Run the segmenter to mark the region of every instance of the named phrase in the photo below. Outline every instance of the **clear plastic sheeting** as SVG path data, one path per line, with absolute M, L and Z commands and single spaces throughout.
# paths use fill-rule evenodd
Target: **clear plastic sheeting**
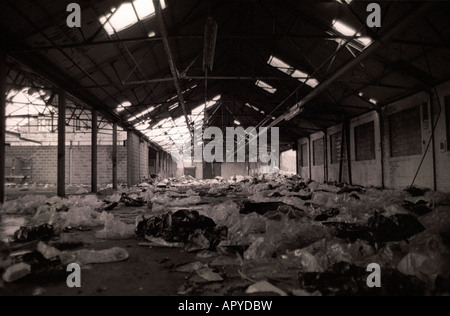
M 106 239 L 127 239 L 133 237 L 135 234 L 135 225 L 129 225 L 115 218 L 113 214 L 111 214 L 104 212 L 100 215 L 99 220 L 105 224 L 103 230 L 97 232 L 95 235 L 97 238 Z
M 358 295 L 395 293 L 395 284 L 400 284 L 399 293 L 430 294 L 449 294 L 450 264 L 450 195 L 425 190 L 384 190 L 353 185 L 310 182 L 295 176 L 280 173 L 253 177 L 236 175 L 226 179 L 200 180 L 185 176 L 179 179 L 154 179 L 140 182 L 140 186 L 116 191 L 109 190 L 107 195 L 73 196 L 67 199 L 28 196 L 4 204 L 1 211 L 28 219 L 23 222 L 10 222 L 15 225 L 35 227 L 51 224 L 56 233 L 40 243 L 38 249 L 46 260 L 59 255 L 64 262 L 75 261 L 87 263 L 116 262 L 128 257 L 122 250 L 93 251 L 79 248 L 91 243 L 114 243 L 126 238 L 127 247 L 133 247 L 132 237 L 136 242 L 134 251 L 146 251 L 183 252 L 182 258 L 190 256 L 203 262 L 168 262 L 165 266 L 172 270 L 190 273 L 179 293 L 196 294 L 242 295 L 249 288 L 248 294 L 263 292 L 304 296 L 313 295 Z M 372 263 L 378 263 L 382 270 L 382 279 L 387 288 L 371 291 L 366 288 L 367 266 Z M 15 262 L 3 260 L 4 271 Z M 78 248 L 59 249 L 69 244 Z M 91 233 L 83 232 L 86 227 Z

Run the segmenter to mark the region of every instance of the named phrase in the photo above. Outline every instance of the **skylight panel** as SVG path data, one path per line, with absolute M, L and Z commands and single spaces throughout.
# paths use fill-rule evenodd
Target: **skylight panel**
M 118 106 L 116 110 L 119 112 L 121 112 L 125 110 L 125 108 L 129 107 L 133 104 L 130 103 L 132 102 L 126 101 L 124 102 Z
M 155 9 L 152 1 L 146 0 L 134 0 L 133 4 L 129 2 L 125 2 L 112 12 L 100 17 L 99 20 L 104 27 L 105 31 L 110 35 L 112 35 L 116 32 L 119 32 L 130 27 L 138 22 L 138 17 L 141 21 L 152 17 L 155 13 Z M 161 0 L 161 7 L 164 9 L 166 5 L 164 0 Z
M 309 76 L 309 75 L 303 72 L 296 69 L 275 56 L 271 56 L 268 61 L 268 64 L 291 76 L 291 77 L 296 78 L 300 81 L 302 82 L 306 82 L 306 84 L 313 88 L 317 86 L 320 83 L 315 79 L 311 78 L 306 81 L 306 78 L 310 77 Z
M 169 111 L 175 110 L 177 107 L 178 109 L 179 103 L 176 103 L 174 104 L 169 107 Z
M 345 3 L 349 4 L 353 1 L 351 0 L 335 0 L 340 3 Z
M 148 129 L 149 127 L 149 125 L 145 123 L 140 123 L 134 126 L 138 131 L 143 131 Z
M 339 21 L 335 20 L 333 22 L 333 29 L 341 34 L 345 36 L 352 36 L 356 35 L 357 31 L 349 26 Z
M 154 109 L 155 111 L 155 107 L 151 107 L 148 109 L 146 109 L 143 111 L 134 115 L 128 119 L 128 122 L 131 122 L 141 118 L 146 115 L 151 113 Z
M 272 66 L 289 75 L 293 74 L 294 68 L 278 58 L 274 56 L 271 56 L 269 59 L 268 64 Z
M 273 87 L 265 82 L 260 80 L 258 80 L 255 84 L 259 87 L 265 90 L 270 93 L 274 94 L 275 93 L 277 89 Z
M 352 37 L 356 35 L 357 36 L 361 36 L 361 34 L 359 33 L 353 28 L 337 20 L 333 20 L 333 29 L 342 35 Z M 359 43 L 365 47 L 371 44 L 373 40 L 369 37 L 359 37 L 354 40 Z
M 371 44 L 372 43 L 372 39 L 369 37 L 360 37 L 357 39 L 355 40 L 361 43 L 365 46 L 367 46 Z
M 309 75 L 301 71 L 297 70 L 292 74 L 292 77 L 296 78 L 300 81 L 305 83 L 311 87 L 314 88 L 318 85 L 319 85 L 319 81 L 313 78 L 311 78 L 307 80 L 305 79 L 310 76 Z

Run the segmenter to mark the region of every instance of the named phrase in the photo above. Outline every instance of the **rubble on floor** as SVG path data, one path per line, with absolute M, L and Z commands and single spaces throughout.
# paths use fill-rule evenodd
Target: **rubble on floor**
M 163 248 L 196 254 L 199 261 L 182 264 L 160 262 L 174 273 L 187 273 L 186 282 L 179 288 L 178 295 L 212 294 L 231 295 L 266 293 L 274 295 L 314 296 L 325 295 L 449 295 L 450 263 L 450 195 L 413 187 L 406 190 L 382 190 L 377 188 L 331 183 L 322 184 L 283 174 L 272 174 L 255 177 L 234 176 L 228 179 L 197 180 L 188 176 L 178 179 L 160 179 L 153 177 L 132 188 L 122 188 L 117 191 L 107 188 L 96 195 L 73 195 L 66 199 L 28 195 L 5 203 L 1 208 L 2 224 L 19 224 L 13 232 L 0 231 L 0 269 L 4 281 L 10 283 L 25 278 L 48 276 L 60 278 L 66 264 L 75 262 L 84 265 L 131 260 L 128 251 L 119 247 L 95 250 L 86 248 L 94 240 L 131 240 L 142 251 Z M 382 270 L 382 288 L 367 288 L 366 281 L 368 274 L 366 267 L 372 263 L 378 263 Z M 25 223 L 10 221 L 11 218 L 26 218 Z M 86 239 L 73 238 L 75 233 L 80 236 L 89 235 Z

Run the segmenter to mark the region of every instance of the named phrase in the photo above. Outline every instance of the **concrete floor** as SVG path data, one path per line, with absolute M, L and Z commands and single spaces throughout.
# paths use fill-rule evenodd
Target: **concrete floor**
M 55 280 L 26 278 L 9 284 L 0 281 L 0 296 L 28 296 L 32 295 L 49 296 L 113 296 L 120 295 L 143 296 L 166 296 L 189 295 L 197 296 L 234 295 L 242 296 L 250 285 L 260 280 L 266 280 L 286 293 L 299 288 L 298 275 L 300 264 L 296 257 L 285 260 L 279 257 L 254 260 L 241 260 L 242 250 L 231 249 L 229 254 L 212 253 L 211 257 L 203 258 L 179 248 L 164 248 L 143 246 L 138 244 L 146 241 L 134 236 L 125 240 L 105 240 L 95 237 L 95 233 L 104 227 L 90 227 L 90 231 L 76 231 L 62 234 L 69 235 L 74 239 L 82 241 L 84 245 L 81 249 L 90 249 L 99 250 L 120 247 L 126 249 L 130 257 L 122 262 L 103 264 L 94 264 L 82 266 L 81 277 L 81 288 L 69 288 L 66 284 L 66 279 L 70 272 Z M 187 273 L 175 272 L 176 268 L 194 262 L 207 263 L 209 267 L 226 279 L 220 282 L 205 282 L 195 272 Z M 111 211 L 115 217 L 128 224 L 134 224 L 137 217 L 143 215 L 147 217 L 159 214 L 145 207 L 128 207 L 120 206 Z M 27 223 L 28 216 L 0 215 L 0 241 L 11 237 L 15 230 Z M 228 196 L 202 197 L 202 207 L 210 207 L 230 199 L 241 201 L 247 197 L 244 193 L 230 192 Z M 431 228 L 436 214 L 448 214 L 449 204 L 437 207 L 430 215 L 421 218 L 425 225 Z M 25 191 L 15 190 L 16 196 L 35 194 L 41 195 L 43 190 Z M 404 242 L 391 243 L 394 249 L 401 247 L 408 249 L 408 243 Z M 347 245 L 334 237 L 326 247 L 333 245 Z M 413 239 L 414 244 L 420 244 L 421 236 L 427 237 L 427 231 Z M 403 197 L 398 195 L 394 204 L 401 201 Z M 361 200 L 360 205 L 366 207 L 367 203 Z M 174 207 L 174 209 L 183 209 L 186 207 Z M 97 197 L 101 200 L 106 197 Z
M 66 284 L 66 279 L 60 278 L 56 280 L 38 279 L 28 277 L 12 283 L 7 284 L 0 279 L 0 296 L 116 296 L 120 295 L 133 296 L 176 296 L 188 279 L 189 274 L 173 271 L 175 268 L 193 262 L 202 262 L 211 264 L 218 256 L 206 259 L 198 258 L 195 253 L 188 253 L 181 249 L 175 248 L 144 247 L 137 244 L 146 241 L 136 237 L 125 240 L 103 240 L 95 237 L 95 232 L 100 231 L 104 226 L 90 228 L 90 231 L 80 232 L 63 233 L 83 242 L 84 246 L 78 249 L 88 249 L 99 250 L 120 247 L 126 249 L 129 254 L 127 261 L 103 264 L 93 264 L 82 267 L 81 276 L 81 288 L 69 288 Z M 0 239 L 5 241 L 12 237 L 13 233 L 21 226 L 26 224 L 28 217 L 7 215 L 0 218 Z M 134 223 L 136 217 L 140 215 L 155 215 L 155 213 L 149 213 L 148 207 L 119 207 L 110 212 L 126 223 Z M 50 188 L 46 190 L 32 190 L 22 191 L 18 189 L 10 188 L 9 200 L 25 195 L 44 195 L 49 197 L 54 196 Z M 242 287 L 241 295 L 245 295 L 245 287 L 252 283 L 245 281 L 236 287 Z M 211 203 L 221 203 L 225 198 L 204 199 Z M 217 293 L 206 291 L 194 295 L 217 295 Z M 228 261 L 236 261 L 236 256 L 231 256 Z M 240 279 L 236 268 L 233 274 Z

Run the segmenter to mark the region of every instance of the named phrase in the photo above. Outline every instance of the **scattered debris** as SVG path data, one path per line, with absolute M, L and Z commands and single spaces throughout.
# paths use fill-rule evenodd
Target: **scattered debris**
M 134 245 L 145 247 L 139 251 L 160 251 L 164 255 L 155 257 L 162 267 L 173 271 L 186 273 L 186 283 L 179 290 L 179 294 L 188 295 L 204 294 L 233 295 L 264 293 L 299 296 L 360 295 L 397 295 L 448 294 L 450 290 L 450 218 L 447 205 L 450 198 L 445 194 L 414 188 L 408 191 L 409 195 L 400 190 L 384 190 L 344 184 L 310 182 L 299 177 L 279 173 L 254 177 L 233 176 L 229 179 L 197 180 L 188 176 L 177 179 L 162 179 L 155 176 L 133 188 L 124 187 L 115 192 L 108 188 L 98 195 L 72 196 L 66 199 L 27 196 L 1 205 L 2 212 L 28 217 L 26 221 L 0 221 L 14 226 L 14 230 L 6 234 L 0 229 L 0 236 L 10 238 L 10 244 L 0 242 L 0 269 L 6 284 L 24 278 L 34 280 L 54 278 L 63 283 L 67 275 L 66 266 L 69 262 L 82 264 L 119 262 L 129 259 L 129 253 L 123 248 L 92 250 L 81 248 L 92 243 L 104 242 L 94 238 L 117 240 L 140 237 Z M 366 285 L 367 263 L 378 262 L 383 270 L 381 289 L 369 289 Z M 181 252 L 202 261 L 182 264 L 166 257 L 166 252 Z M 128 242 L 126 248 L 133 247 L 134 242 Z M 108 289 L 101 285 L 99 292 Z M 44 292 L 36 289 L 36 296 Z
M 37 247 L 37 251 L 41 253 L 45 259 L 50 260 L 61 256 L 61 251 L 53 247 L 47 245 L 41 241 L 41 242 L 38 243 Z
M 144 201 L 142 197 L 137 197 L 136 199 L 129 197 L 126 193 L 122 193 L 120 201 L 121 204 L 122 202 L 125 206 L 132 207 L 140 207 L 146 205 L 146 202 Z
M 124 261 L 128 259 L 129 255 L 127 251 L 122 248 L 114 247 L 114 248 L 102 250 L 89 250 L 85 249 L 77 251 L 63 251 L 61 254 L 61 259 L 62 263 L 66 265 L 72 263 L 78 263 L 81 265 L 96 263 L 107 263 Z
M 197 274 L 202 278 L 210 282 L 214 282 L 223 281 L 224 279 L 218 274 L 214 272 L 208 267 L 204 267 L 197 270 L 196 271 Z
M 350 242 L 354 242 L 358 239 L 366 240 L 373 243 L 378 242 L 400 241 L 405 240 L 425 230 L 422 224 L 417 219 L 410 215 L 400 214 L 396 214 L 389 217 L 385 217 L 379 213 L 377 211 L 368 221 L 367 225 L 361 225 L 342 222 L 323 222 L 323 225 L 334 227 L 336 228 L 336 237 L 349 240 Z
M 330 218 L 336 217 L 340 213 L 339 209 L 335 208 L 330 208 L 330 209 L 323 211 L 320 215 L 316 216 L 314 220 L 317 221 L 325 221 L 329 219 Z
M 168 242 L 161 238 L 156 238 L 149 236 L 144 237 L 151 242 L 150 243 L 146 243 L 146 246 L 158 247 L 171 248 L 183 248 L 185 244 L 181 243 L 173 242 Z
M 364 296 L 372 295 L 376 296 L 383 295 L 393 296 L 404 295 L 412 296 L 423 295 L 425 284 L 417 278 L 406 276 L 396 270 L 390 269 L 383 269 L 383 286 L 380 288 L 369 288 L 366 283 L 368 275 L 366 268 L 356 266 L 346 262 L 339 262 L 332 266 L 328 271 L 319 273 L 300 273 L 299 278 L 300 286 L 309 292 L 318 291 L 326 296 L 351 296 L 355 295 Z
M 405 190 L 405 191 L 409 193 L 413 197 L 417 197 L 422 196 L 426 195 L 424 194 L 430 190 L 428 189 L 422 189 L 415 187 L 411 187 Z
M 227 234 L 227 227 L 216 227 L 215 223 L 211 218 L 201 215 L 196 211 L 186 210 L 179 210 L 173 214 L 170 212 L 161 216 L 156 216 L 149 219 L 145 219 L 137 224 L 136 233 L 138 237 L 152 236 L 153 237 L 162 238 L 168 242 L 181 242 L 190 244 L 190 249 L 197 248 L 196 250 L 213 249 L 217 246 L 222 239 L 226 238 Z
M 26 242 L 36 240 L 41 240 L 46 241 L 50 239 L 54 234 L 54 230 L 53 226 L 48 224 L 45 224 L 40 226 L 28 228 L 29 227 L 22 227 L 17 231 L 14 234 L 14 239 L 19 242 Z
M 251 285 L 251 286 L 244 292 L 248 294 L 259 293 L 275 293 L 280 295 L 281 296 L 287 296 L 287 293 L 280 289 L 276 287 L 270 283 L 266 281 L 262 281 L 257 283 Z
M 433 210 L 428 207 L 427 206 L 427 202 L 423 200 L 419 200 L 415 202 L 409 201 L 410 200 L 405 200 L 402 205 L 404 208 L 412 212 L 418 216 L 422 216 L 431 213 L 432 211 Z
M 14 265 L 7 268 L 2 277 L 5 282 L 10 283 L 18 280 L 30 274 L 31 272 L 31 266 L 28 264 L 23 263 L 19 263 L 19 264 Z

